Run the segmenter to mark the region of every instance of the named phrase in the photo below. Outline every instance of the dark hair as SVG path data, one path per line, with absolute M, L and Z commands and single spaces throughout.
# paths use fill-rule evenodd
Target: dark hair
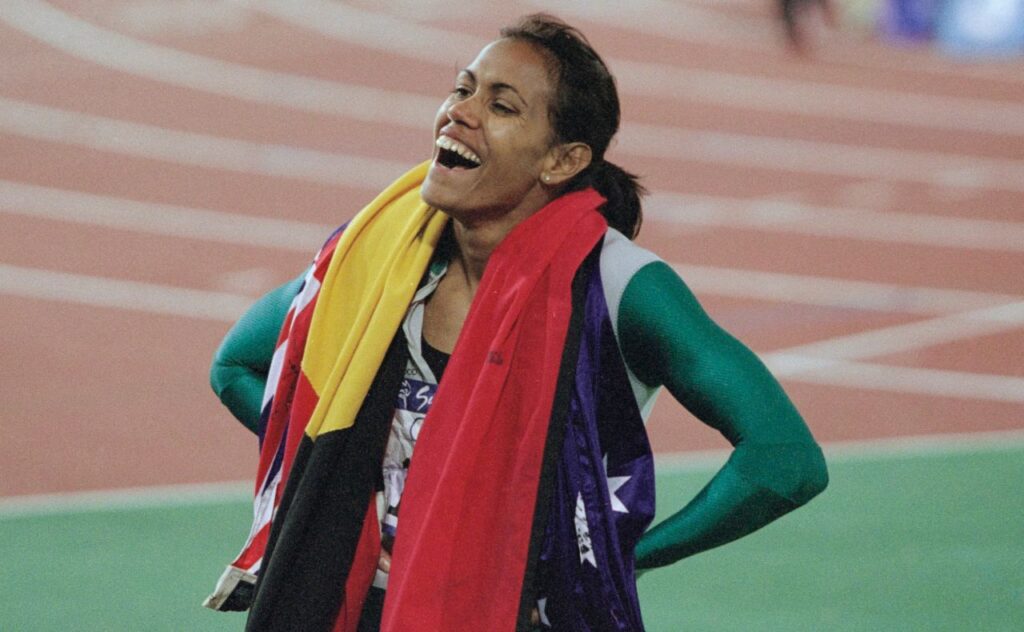
M 646 193 L 636 176 L 604 159 L 604 155 L 619 125 L 620 107 L 614 79 L 603 61 L 580 31 L 549 14 L 538 13 L 523 17 L 515 24 L 499 31 L 502 37 L 527 41 L 546 51 L 551 62 L 550 70 L 555 83 L 555 95 L 552 101 L 549 114 L 557 143 L 584 142 L 592 149 L 592 163 L 565 185 L 567 191 L 580 190 L 592 186 L 608 200 L 600 209 L 610 225 L 632 239 L 638 234 L 642 217 L 640 196 Z

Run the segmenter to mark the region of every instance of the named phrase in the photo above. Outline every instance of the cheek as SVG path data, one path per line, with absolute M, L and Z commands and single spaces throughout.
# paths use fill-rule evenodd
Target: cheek
M 448 121 L 447 113 L 449 105 L 449 99 L 445 99 L 440 105 L 435 115 L 433 133 L 433 137 L 436 137 L 439 131 Z

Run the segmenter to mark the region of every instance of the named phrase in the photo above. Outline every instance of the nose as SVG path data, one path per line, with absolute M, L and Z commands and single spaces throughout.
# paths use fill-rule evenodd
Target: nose
M 452 101 L 447 108 L 447 117 L 454 123 L 461 124 L 471 128 L 475 128 L 479 125 L 480 121 L 476 94 L 466 98 Z

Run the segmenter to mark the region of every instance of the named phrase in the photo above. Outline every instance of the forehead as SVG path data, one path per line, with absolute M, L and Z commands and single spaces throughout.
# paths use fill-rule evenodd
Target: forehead
M 501 83 L 510 85 L 524 97 L 546 95 L 550 93 L 552 88 L 552 80 L 546 53 L 533 44 L 519 39 L 506 38 L 497 40 L 483 48 L 467 68 L 476 76 L 478 82 L 485 84 Z

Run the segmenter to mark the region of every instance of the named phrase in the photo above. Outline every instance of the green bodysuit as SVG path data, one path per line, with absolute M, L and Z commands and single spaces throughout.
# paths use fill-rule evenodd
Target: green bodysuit
M 825 488 L 828 476 L 822 452 L 794 406 L 760 360 L 750 350 L 710 320 L 688 287 L 667 264 L 609 228 L 602 253 L 601 272 L 615 332 L 640 408 L 647 414 L 657 387 L 663 386 L 698 419 L 719 431 L 735 447 L 727 462 L 698 495 L 679 511 L 650 529 L 641 539 L 635 551 L 638 570 L 658 567 L 739 538 L 803 504 Z M 266 294 L 232 327 L 215 355 L 210 377 L 213 389 L 235 417 L 254 432 L 258 423 L 266 377 L 279 333 L 292 299 L 302 284 L 299 278 Z

